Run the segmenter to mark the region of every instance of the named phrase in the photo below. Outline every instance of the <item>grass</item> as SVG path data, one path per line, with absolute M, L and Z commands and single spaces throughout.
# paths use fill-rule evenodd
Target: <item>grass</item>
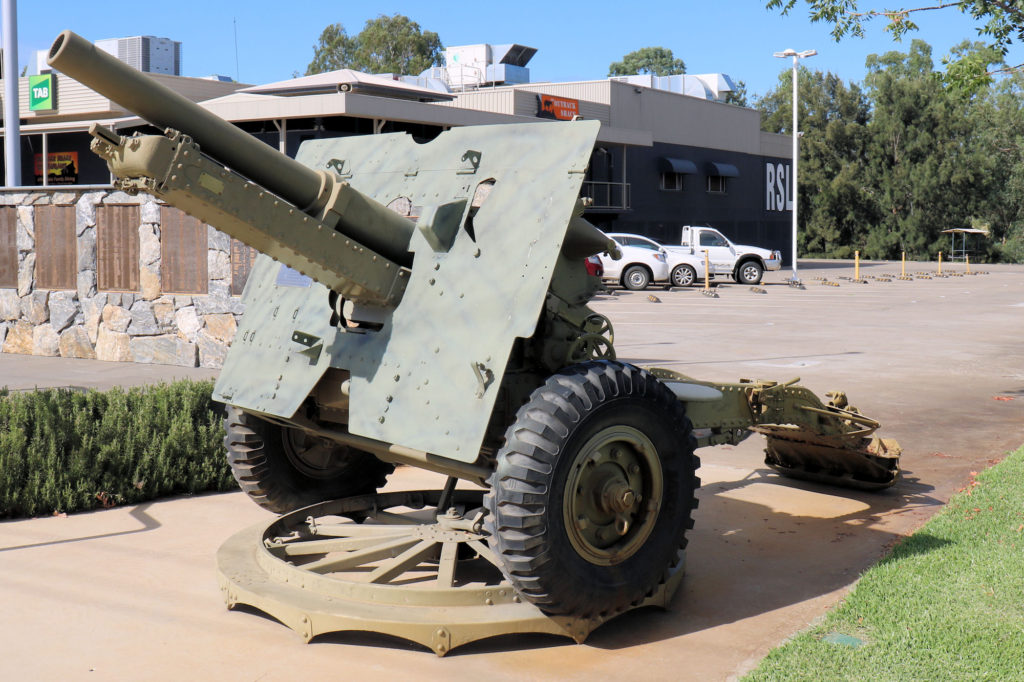
M 212 382 L 183 381 L 142 388 L 82 392 L 63 389 L 52 389 L 14 393 L 0 390 L 0 518 L 69 512 L 136 503 L 168 495 L 236 488 L 223 454 L 220 406 L 212 401 Z
M 820 623 L 772 651 L 744 680 L 876 680 L 1024 680 L 1024 446 L 994 467 L 972 477 L 970 484 L 952 498 L 947 507 L 895 548 L 891 555 L 866 572 L 845 600 Z

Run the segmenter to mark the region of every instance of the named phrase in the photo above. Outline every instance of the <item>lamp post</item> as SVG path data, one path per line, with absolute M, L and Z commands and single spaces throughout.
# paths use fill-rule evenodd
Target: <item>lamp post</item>
M 21 185 L 21 169 L 18 82 L 19 84 L 17 50 L 16 0 L 3 0 L 0 9 L 2 13 L 0 20 L 2 24 L 3 54 L 2 60 L 4 88 L 4 112 L 5 182 L 8 187 Z
M 798 127 L 798 59 L 814 56 L 818 53 L 814 49 L 798 52 L 790 48 L 782 52 L 775 52 L 774 57 L 781 58 L 792 57 L 793 106 L 792 145 L 792 273 L 791 283 L 799 283 L 797 268 L 797 253 L 798 197 L 797 191 L 798 145 L 799 134 Z

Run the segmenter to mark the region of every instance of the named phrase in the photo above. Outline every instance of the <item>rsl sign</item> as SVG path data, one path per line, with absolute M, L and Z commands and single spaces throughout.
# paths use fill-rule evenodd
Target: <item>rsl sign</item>
M 768 162 L 765 167 L 766 195 L 765 211 L 791 211 L 793 207 L 792 200 L 791 171 L 791 165 L 787 163 L 780 163 Z

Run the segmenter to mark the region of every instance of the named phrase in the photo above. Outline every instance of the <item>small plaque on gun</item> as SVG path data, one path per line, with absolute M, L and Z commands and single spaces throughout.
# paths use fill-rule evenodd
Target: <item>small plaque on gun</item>
M 281 264 L 276 280 L 276 286 L 309 288 L 312 283 L 312 279 L 283 264 Z

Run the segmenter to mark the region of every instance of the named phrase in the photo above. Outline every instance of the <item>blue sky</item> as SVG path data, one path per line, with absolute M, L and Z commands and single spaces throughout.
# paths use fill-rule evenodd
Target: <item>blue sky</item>
M 378 14 L 406 14 L 427 30 L 438 32 L 444 45 L 521 43 L 539 49 L 529 66 L 533 82 L 605 78 L 609 63 L 643 46 L 665 46 L 686 62 L 688 73 L 723 72 L 746 83 L 750 92 L 762 94 L 775 87 L 780 72 L 789 67 L 790 61 L 772 58 L 773 51 L 817 49 L 819 54 L 805 63 L 812 68 L 832 71 L 847 80 L 863 80 L 865 56 L 894 49 L 907 50 L 910 38 L 895 44 L 877 19 L 869 28 L 867 39 L 848 38 L 838 44 L 831 39 L 827 25 L 810 23 L 802 6 L 787 18 L 766 10 L 760 0 L 691 1 L 637 0 L 630 2 L 538 2 L 531 0 L 501 3 L 344 2 L 196 1 L 125 3 L 120 11 L 81 0 L 22 0 L 19 4 L 19 70 L 35 50 L 46 49 L 59 31 L 67 27 L 91 40 L 132 35 L 155 35 L 183 42 L 183 75 L 200 76 L 219 73 L 257 84 L 290 78 L 295 71 L 304 72 L 323 27 L 340 21 L 352 36 Z M 962 39 L 976 39 L 975 23 L 955 11 L 944 10 L 916 15 L 922 30 L 916 35 L 933 45 L 936 62 Z M 237 23 L 237 72 L 234 29 Z M 1024 51 L 1017 47 L 1010 59 Z

